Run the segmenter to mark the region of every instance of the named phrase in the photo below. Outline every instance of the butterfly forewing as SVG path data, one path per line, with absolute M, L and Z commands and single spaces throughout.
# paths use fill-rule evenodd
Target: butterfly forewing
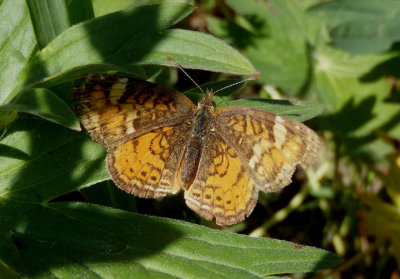
M 151 83 L 145 81 L 112 75 L 100 74 L 89 74 L 85 76 L 83 85 L 74 87 L 73 92 L 73 98 L 76 103 L 75 109 L 81 121 L 85 127 L 90 133 L 92 138 L 98 141 L 105 146 L 114 146 L 145 133 L 160 127 L 175 125 L 191 118 L 196 107 L 186 96 L 174 90 Z

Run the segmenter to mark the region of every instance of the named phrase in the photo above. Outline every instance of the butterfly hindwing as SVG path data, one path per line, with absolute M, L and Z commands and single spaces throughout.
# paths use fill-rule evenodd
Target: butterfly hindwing
M 302 124 L 274 114 L 261 110 L 250 108 L 235 106 L 230 106 L 216 111 L 213 122 L 219 132 L 229 143 L 243 163 L 245 168 L 259 189 L 266 192 L 273 192 L 279 190 L 291 182 L 291 177 L 297 165 L 307 168 L 311 164 L 315 157 L 319 147 L 319 143 L 317 135 L 310 129 Z

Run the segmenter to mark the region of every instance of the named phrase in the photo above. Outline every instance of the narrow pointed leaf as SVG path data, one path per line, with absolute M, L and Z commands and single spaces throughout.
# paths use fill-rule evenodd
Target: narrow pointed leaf
M 19 81 L 19 76 L 28 59 L 34 51 L 36 43 L 35 35 L 33 31 L 25 1 L 4 0 L 0 2 L 0 18 L 3 23 L 0 29 L 0 104 L 3 104 Z M 2 118 L 1 113 L 0 118 Z
M 42 1 L 44 0 L 29 0 L 31 1 L 26 1 L 29 9 L 29 12 L 39 46 L 41 48 L 45 47 L 48 43 L 70 26 L 68 18 L 68 11 L 66 1 L 62 0 Z

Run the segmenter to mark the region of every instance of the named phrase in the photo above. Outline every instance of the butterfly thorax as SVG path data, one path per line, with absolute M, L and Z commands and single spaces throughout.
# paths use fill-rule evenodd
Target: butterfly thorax
M 214 111 L 215 105 L 214 101 L 212 101 L 212 92 L 207 90 L 205 97 L 199 100 L 198 106 L 196 110 L 196 114 L 192 123 L 192 127 L 188 143 L 185 149 L 185 153 L 181 165 L 181 171 L 180 176 L 182 188 L 188 189 L 194 180 L 197 172 L 204 140 L 209 123 L 209 119 Z

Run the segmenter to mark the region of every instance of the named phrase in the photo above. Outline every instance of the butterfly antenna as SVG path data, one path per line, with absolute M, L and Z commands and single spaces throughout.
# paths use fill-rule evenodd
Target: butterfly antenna
M 172 57 L 168 56 L 165 58 L 171 62 L 183 72 L 196 86 L 204 95 L 205 93 L 202 89 L 193 79 L 178 63 L 174 60 L 173 59 Z
M 217 90 L 213 92 L 214 94 L 221 91 L 234 86 L 238 84 L 240 84 L 250 80 L 256 80 L 260 78 L 258 76 L 254 76 L 237 82 L 224 87 Z

